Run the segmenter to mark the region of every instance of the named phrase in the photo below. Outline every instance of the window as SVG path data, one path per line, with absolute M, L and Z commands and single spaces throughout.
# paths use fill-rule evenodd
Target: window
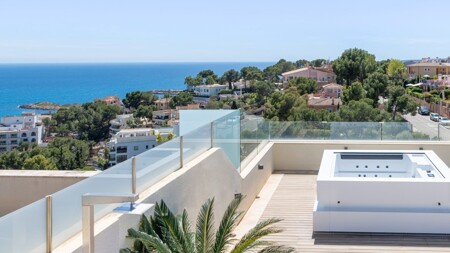
M 134 151 L 138 151 L 139 150 L 139 146 L 134 146 Z
M 27 137 L 27 134 L 26 133 L 22 133 L 21 137 L 22 136 L 23 137 Z
M 146 149 L 150 148 L 148 147 L 150 146 L 146 145 Z
M 111 161 L 115 161 L 116 157 L 115 154 L 110 154 L 109 159 Z
M 28 142 L 28 138 L 24 138 L 23 141 L 24 142 Z
M 117 153 L 127 153 L 127 147 L 125 146 L 121 146 L 117 147 Z
M 6 141 L 0 141 L 0 145 L 6 145 Z
M 36 140 L 37 139 L 33 138 L 31 140 L 32 143 L 36 142 Z
M 36 132 L 32 132 L 31 135 L 32 136 L 36 136 Z
M 0 139 L 5 139 L 6 138 L 6 134 L 1 134 L 0 137 Z
M 0 152 L 6 151 L 6 147 L 0 147 Z
M 17 134 L 11 134 L 10 137 L 13 138 L 17 138 Z
M 118 155 L 117 158 L 117 162 L 119 163 L 124 161 L 127 160 L 127 155 Z
M 18 144 L 17 140 L 13 140 L 12 139 L 11 144 Z

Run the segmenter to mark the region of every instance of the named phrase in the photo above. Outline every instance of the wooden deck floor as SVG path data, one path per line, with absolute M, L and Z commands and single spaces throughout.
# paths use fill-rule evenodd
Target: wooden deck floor
M 312 211 L 316 193 L 316 175 L 306 175 L 284 174 L 279 184 L 268 203 L 262 214 L 261 219 L 266 219 L 272 217 L 276 217 L 284 220 L 278 226 L 285 230 L 281 234 L 272 235 L 266 239 L 277 242 L 284 245 L 294 247 L 297 252 L 450 252 L 450 236 L 391 235 L 367 234 L 368 235 L 352 234 L 325 234 L 312 236 Z M 442 221 L 448 222 L 450 227 L 450 221 Z

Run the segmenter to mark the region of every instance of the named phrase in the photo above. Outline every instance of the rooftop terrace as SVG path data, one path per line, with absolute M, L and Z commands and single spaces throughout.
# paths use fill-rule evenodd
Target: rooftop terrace
M 41 199 L 23 208 L 0 218 L 0 252 L 81 252 L 81 247 L 85 242 L 81 239 L 82 219 L 82 196 L 88 193 L 92 194 L 99 193 L 112 195 L 139 194 L 138 209 L 141 213 L 152 214 L 152 204 L 163 198 L 174 212 L 181 212 L 184 208 L 190 213 L 197 213 L 202 203 L 208 198 L 215 196 L 217 205 L 216 215 L 220 217 L 229 201 L 238 193 L 247 196 L 241 204 L 242 211 L 250 210 L 241 224 L 248 224 L 247 219 L 251 221 L 266 217 L 277 217 L 285 219 L 281 224 L 286 231 L 271 238 L 304 252 L 357 252 L 402 251 L 407 246 L 416 251 L 450 250 L 449 236 L 359 235 L 338 234 L 313 236 L 311 219 L 315 194 L 315 182 L 324 149 L 370 150 L 377 149 L 400 150 L 433 150 L 446 165 L 450 165 L 449 144 L 442 133 L 449 130 L 442 126 L 427 134 L 417 132 L 416 127 L 407 122 L 380 123 L 372 122 L 271 122 L 260 119 L 249 120 L 241 118 L 240 111 L 230 111 L 227 115 L 215 116 L 211 112 L 207 118 L 201 111 L 197 111 L 199 119 L 191 122 L 204 122 L 181 136 L 141 154 L 133 160 L 128 160 L 92 177 L 53 194 L 50 202 L 46 199 Z M 113 211 L 119 204 L 95 206 L 95 252 L 116 252 L 130 243 L 125 238 L 127 228 L 138 225 L 139 215 L 136 211 L 128 212 Z M 254 214 L 252 206 L 260 204 L 259 213 Z M 450 203 L 444 203 L 445 208 L 450 209 Z M 264 192 L 273 192 L 266 198 Z

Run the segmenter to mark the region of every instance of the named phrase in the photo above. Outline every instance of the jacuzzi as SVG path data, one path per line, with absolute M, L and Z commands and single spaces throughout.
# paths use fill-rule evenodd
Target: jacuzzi
M 390 151 L 362 150 L 358 151 L 340 150 L 325 150 L 320 167 L 317 179 L 317 198 L 313 213 L 313 232 L 361 232 L 394 233 L 450 233 L 450 170 L 442 160 L 432 151 L 416 150 Z

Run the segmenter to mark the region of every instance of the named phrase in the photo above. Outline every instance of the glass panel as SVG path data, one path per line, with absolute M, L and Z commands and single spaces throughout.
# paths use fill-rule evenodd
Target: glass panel
M 226 154 L 229 158 L 235 168 L 239 170 L 240 168 L 240 112 L 241 111 L 237 110 L 219 119 L 214 122 L 214 147 L 218 147 L 223 149 Z
M 241 131 L 240 137 L 241 139 L 240 143 L 241 155 L 241 161 L 242 161 L 255 150 L 258 145 L 258 136 L 257 136 L 259 131 L 258 120 L 253 118 L 254 119 L 245 119 L 241 121 L 241 127 L 240 125 Z
M 33 203 L 7 215 L 0 218 L 0 238 L 1 252 L 46 252 L 46 201 L 44 198 Z
M 81 218 L 82 210 L 81 199 L 83 194 L 88 193 L 99 193 L 118 194 L 131 193 L 131 158 L 119 164 L 96 175 L 64 189 L 58 192 L 53 195 L 53 235 L 53 245 L 56 247 L 81 230 Z M 101 205 L 95 206 L 95 218 L 99 219 L 119 204 L 113 205 Z
M 177 137 L 150 150 L 141 154 L 136 157 L 137 190 L 137 192 L 141 192 L 147 188 L 172 172 L 180 168 L 180 139 L 181 138 Z
M 211 124 L 207 124 L 192 131 L 187 134 L 183 136 L 183 160 L 184 164 L 185 164 L 192 160 L 199 155 L 207 150 L 211 147 Z

